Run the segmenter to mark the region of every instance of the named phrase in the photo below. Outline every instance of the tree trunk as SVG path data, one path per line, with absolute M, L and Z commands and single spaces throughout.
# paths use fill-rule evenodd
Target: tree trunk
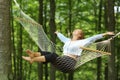
M 43 80 L 43 64 L 42 63 L 38 63 L 38 80 Z
M 71 0 L 68 0 L 68 19 L 69 17 L 68 22 L 68 34 L 69 32 L 71 36 L 71 29 L 72 23 L 71 25 L 72 21 L 72 9 Z
M 72 73 L 69 73 L 68 78 L 68 80 L 73 80 L 74 75 L 73 77 L 74 73 L 74 72 L 70 72 Z
M 99 14 L 98 18 L 99 16 L 98 22 L 98 26 L 97 31 L 101 31 L 101 26 L 102 14 L 102 2 L 104 1 L 100 0 L 99 9 Z
M 43 25 L 43 0 L 39 0 L 39 22 L 40 24 Z M 43 64 L 42 63 L 38 63 L 38 80 L 43 80 Z M 38 48 L 39 49 L 39 48 Z M 39 50 L 40 51 L 40 50 Z
M 107 9 L 107 4 L 106 0 L 105 0 L 104 5 L 104 19 L 105 25 L 105 29 L 108 29 L 108 23 L 107 19 L 108 15 L 106 14 L 108 14 Z M 104 76 L 105 74 L 104 80 L 108 80 L 108 63 L 105 63 L 105 67 Z
M 22 32 L 23 34 L 22 29 L 22 25 L 20 23 L 20 27 L 19 25 L 17 32 L 18 30 L 18 46 L 17 44 L 18 51 L 19 61 L 18 59 L 19 63 L 18 68 L 19 69 L 18 73 L 17 77 L 18 75 L 18 80 L 22 80 L 22 55 L 23 51 L 22 46 Z M 20 2 L 21 4 L 23 3 L 21 2 Z
M 54 33 L 56 30 L 55 17 L 55 8 L 56 10 L 55 0 L 50 0 L 50 23 L 49 21 L 50 29 L 50 34 L 52 42 L 56 43 L 56 37 Z M 55 69 L 53 65 L 49 65 L 51 66 L 50 69 L 50 80 L 55 80 Z M 54 50 L 53 49 L 53 51 L 54 51 Z
M 43 21 L 43 27 L 46 34 L 48 33 L 47 30 L 46 26 L 47 20 L 47 2 L 48 4 L 47 0 L 45 0 L 44 3 L 44 9 L 43 7 L 44 11 L 43 9 L 44 13 L 44 21 L 43 19 L 44 23 Z M 45 64 L 44 70 L 45 74 L 44 72 L 45 76 L 45 80 L 48 80 L 48 74 L 49 76 L 48 71 L 48 64 L 46 62 Z
M 107 7 L 107 1 L 105 0 L 104 3 L 104 17 L 105 29 L 108 30 L 108 19 L 107 21 L 108 16 Z
M 69 9 L 68 14 L 69 21 L 68 24 L 68 32 L 70 37 L 72 34 L 71 30 L 72 26 L 72 0 L 68 0 L 68 7 L 69 5 L 68 9 L 69 7 L 68 11 Z M 68 78 L 68 80 L 73 80 L 73 78 L 74 72 L 70 72 L 72 73 L 69 73 Z
M 120 70 L 120 55 L 117 55 L 118 62 L 117 63 L 117 77 L 116 75 L 117 79 L 115 80 L 120 80 L 119 76 Z M 120 50 L 118 49 L 117 48 L 117 53 L 120 53 Z M 120 45 L 119 43 L 118 45 Z M 118 48 L 119 48 L 119 47 L 118 46 Z
M 102 60 L 100 56 L 98 59 L 97 57 L 97 80 L 101 80 L 101 72 Z
M 114 41 L 115 40 L 111 41 L 111 54 L 113 54 L 109 57 L 108 68 L 108 80 L 116 80 L 116 75 L 115 62 L 115 50 L 114 45 Z M 106 2 L 107 6 L 107 13 L 108 11 L 107 15 L 107 19 L 108 25 L 107 24 L 108 28 L 108 31 L 115 31 L 115 22 L 114 9 L 114 0 L 107 0 L 107 4 Z
M 11 34 L 10 19 L 10 0 L 0 0 L 0 80 L 9 80 L 9 76 L 11 75 L 11 68 L 12 70 L 11 65 Z
M 19 39 L 18 43 L 19 41 L 18 46 L 18 53 L 20 58 L 19 61 L 19 76 L 18 74 L 19 78 L 18 80 L 22 80 L 22 52 L 23 54 L 22 49 L 23 51 L 22 46 L 22 26 L 20 24 L 19 31 Z
M 116 77 L 117 79 L 115 80 L 120 80 L 119 74 L 120 72 L 120 53 L 119 55 L 120 51 L 119 47 L 120 43 L 117 42 L 118 39 L 119 40 L 119 38 L 117 38 L 116 41 L 116 43 L 119 43 L 117 44 L 116 45 L 115 47 L 117 48 L 115 48 L 117 53 L 116 57 L 117 55 L 117 60 L 116 65 L 117 63 L 116 68 L 116 69 L 117 73 L 116 71 L 117 76 Z M 120 27 L 119 22 L 119 16 L 120 18 L 119 11 L 120 1 L 117 0 L 116 2 L 117 4 L 116 3 L 117 8 L 116 17 L 116 29 L 118 33 L 120 30 L 120 29 L 119 25 Z
M 98 23 L 97 31 L 101 32 L 101 25 L 102 13 L 102 2 L 104 1 L 100 0 L 99 6 L 99 10 Z M 101 72 L 102 60 L 100 56 L 98 59 L 97 57 L 97 80 L 101 80 Z M 98 47 L 99 49 L 99 46 Z
M 95 23 L 95 29 L 97 32 L 98 21 L 97 16 L 98 18 L 97 13 L 97 7 L 96 9 L 97 5 L 96 7 L 97 1 L 96 0 L 92 0 L 95 2 L 91 5 L 93 5 L 94 11 Z
M 11 34 L 12 44 L 12 52 L 13 58 L 12 56 L 13 60 L 13 65 L 12 66 L 14 67 L 13 72 L 13 80 L 16 80 L 17 79 L 17 75 L 16 62 L 16 52 L 15 41 L 15 37 L 14 33 L 15 35 L 14 24 L 14 18 L 12 13 L 11 16 L 12 14 L 11 23 L 11 32 L 12 30 Z M 13 5 L 11 5 L 11 12 L 13 9 Z

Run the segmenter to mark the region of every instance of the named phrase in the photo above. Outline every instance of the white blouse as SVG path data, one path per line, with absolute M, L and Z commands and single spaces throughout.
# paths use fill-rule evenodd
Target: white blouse
M 73 41 L 71 41 L 71 39 L 66 37 L 62 34 L 61 33 L 57 33 L 58 38 L 64 43 L 63 50 L 63 54 L 65 55 L 70 54 L 80 56 L 82 51 L 82 49 L 80 49 L 80 46 L 84 46 L 89 45 L 89 44 L 94 42 L 99 39 L 103 38 L 103 35 L 101 34 L 96 35 L 85 39 Z

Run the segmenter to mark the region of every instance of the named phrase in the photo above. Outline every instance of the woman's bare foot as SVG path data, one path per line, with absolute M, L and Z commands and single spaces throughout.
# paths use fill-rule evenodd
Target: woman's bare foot
M 30 62 L 31 60 L 31 58 L 29 57 L 22 56 L 23 59 Z
M 30 57 L 29 57 L 22 56 L 23 59 L 31 63 L 32 65 L 33 61 Z
M 34 57 L 34 52 L 32 52 L 32 51 L 28 49 L 27 51 L 26 49 L 26 53 L 30 56 L 28 57 L 32 58 Z

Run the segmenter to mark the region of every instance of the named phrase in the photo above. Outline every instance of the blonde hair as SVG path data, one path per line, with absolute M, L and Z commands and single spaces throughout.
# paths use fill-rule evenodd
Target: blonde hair
M 84 39 L 84 34 L 83 30 L 79 29 L 80 30 L 80 34 L 82 36 L 78 39 Z
M 77 30 L 80 32 L 80 38 L 79 36 L 78 41 L 80 39 L 84 39 L 84 33 L 82 29 L 74 29 Z

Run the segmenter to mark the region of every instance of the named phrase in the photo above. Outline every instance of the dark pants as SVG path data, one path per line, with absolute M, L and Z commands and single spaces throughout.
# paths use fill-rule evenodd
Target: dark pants
M 74 71 L 74 68 L 76 64 L 76 60 L 68 56 L 59 56 L 55 53 L 47 52 L 43 51 L 42 50 L 41 55 L 44 55 L 45 56 L 46 62 L 50 62 L 59 70 L 65 73 L 70 73 L 68 72 Z
M 51 63 L 55 61 L 57 59 L 58 55 L 55 53 L 48 52 L 44 51 L 41 51 L 41 55 L 44 56 L 45 56 L 46 62 L 51 62 Z

